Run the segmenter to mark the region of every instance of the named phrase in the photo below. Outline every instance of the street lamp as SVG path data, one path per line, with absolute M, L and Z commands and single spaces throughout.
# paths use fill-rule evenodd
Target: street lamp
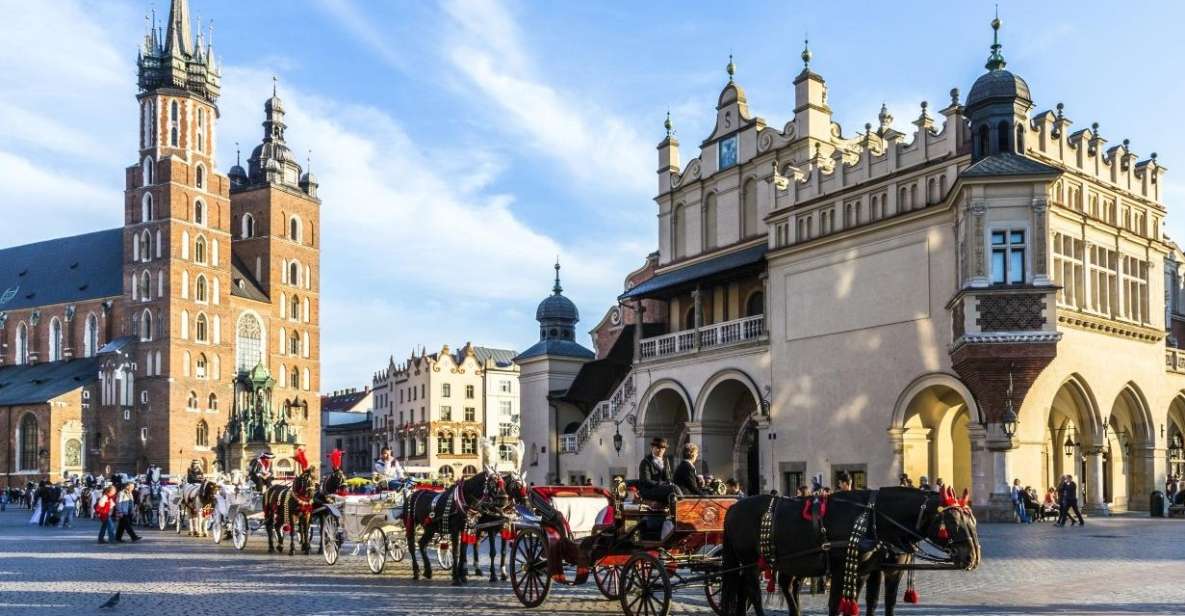
M 623 446 L 623 437 L 620 432 L 620 423 L 615 423 L 615 433 L 613 436 L 613 445 L 616 452 L 620 456 Z
M 1067 431 L 1067 436 L 1063 446 L 1065 456 L 1073 456 L 1074 450 L 1078 445 L 1072 438 L 1072 434 Z
M 1001 427 L 1005 435 L 1008 439 L 1012 439 L 1016 434 L 1018 427 L 1018 417 L 1014 409 L 1012 401 L 1013 387 L 1013 374 L 1012 376 L 1013 365 L 1010 364 L 1009 371 L 1009 381 L 1005 409 L 1002 418 Z

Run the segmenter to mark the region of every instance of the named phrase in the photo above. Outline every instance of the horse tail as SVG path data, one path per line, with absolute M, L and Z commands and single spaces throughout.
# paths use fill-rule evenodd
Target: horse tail
M 721 588 L 721 613 L 727 616 L 731 615 L 744 616 L 746 608 L 741 587 L 742 579 L 738 558 L 734 547 L 726 536 L 723 545 L 721 566 L 723 570 Z

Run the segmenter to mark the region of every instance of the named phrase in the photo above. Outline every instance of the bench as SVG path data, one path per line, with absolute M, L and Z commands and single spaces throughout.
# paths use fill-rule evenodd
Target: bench
M 613 526 L 615 521 L 614 503 L 610 494 L 604 489 L 586 486 L 536 486 L 531 489 L 531 501 L 540 512 L 543 519 L 546 523 L 564 531 L 569 538 L 575 541 L 586 538 Z

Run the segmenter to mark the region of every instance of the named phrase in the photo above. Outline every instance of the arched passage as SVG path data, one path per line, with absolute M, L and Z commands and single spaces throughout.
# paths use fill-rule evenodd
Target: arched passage
M 755 429 L 749 420 L 759 408 L 755 390 L 750 379 L 742 373 L 729 371 L 709 380 L 700 396 L 696 416 L 698 420 L 693 428 L 701 449 L 701 458 L 705 472 L 721 479 L 734 478 L 741 482 L 747 492 L 753 493 L 761 486 L 759 456 Z
M 1074 477 L 1083 493 L 1087 490 L 1086 480 L 1089 476 L 1087 454 L 1097 455 L 1096 445 L 1101 439 L 1097 407 L 1092 394 L 1082 381 L 1075 376 L 1068 379 L 1059 389 L 1053 398 L 1045 424 L 1044 444 L 1042 448 L 1043 463 L 1042 488 L 1057 487 L 1059 477 L 1069 474 Z
M 686 397 L 681 390 L 673 386 L 660 386 L 648 398 L 641 421 L 642 435 L 648 443 L 651 438 L 660 437 L 667 439 L 669 447 L 668 455 L 678 455 L 680 449 L 688 438 L 688 424 L 690 420 L 690 411 Z M 648 446 L 644 446 L 643 451 L 649 451 Z
M 1175 397 L 1171 403 L 1167 417 L 1166 449 L 1167 473 L 1179 479 L 1185 476 L 1185 392 Z
M 961 383 L 947 375 L 934 375 L 915 382 L 907 391 L 900 404 L 894 427 L 900 431 L 900 468 L 917 484 L 924 475 L 933 485 L 939 479 L 956 490 L 973 489 L 971 426 L 978 423 L 978 413 L 971 395 Z
M 1128 384 L 1115 399 L 1106 426 L 1103 448 L 1103 500 L 1118 510 L 1145 508 L 1146 504 L 1140 496 L 1151 492 L 1153 472 L 1149 465 L 1153 462 L 1147 453 L 1152 449 L 1150 424 L 1148 409 L 1141 392 L 1134 384 Z

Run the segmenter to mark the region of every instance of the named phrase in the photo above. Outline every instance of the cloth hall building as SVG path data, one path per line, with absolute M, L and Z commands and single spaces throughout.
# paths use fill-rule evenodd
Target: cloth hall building
M 192 27 L 187 0 L 172 0 L 167 25 L 149 28 L 138 52 L 138 113 L 126 126 L 138 133 L 139 151 L 128 153 L 121 227 L 0 250 L 0 426 L 8 441 L 0 450 L 0 465 L 9 484 L 70 473 L 143 472 L 149 463 L 177 475 L 198 459 L 204 467 L 241 468 L 264 447 L 276 452 L 278 471 L 291 470 L 294 448 L 304 444 L 309 460 L 319 460 L 319 203 L 316 179 L 298 165 L 285 143 L 284 103 L 275 95 L 264 103 L 263 137 L 243 168 L 237 163 L 224 175 L 214 159 L 218 135 L 220 72 L 212 46 Z
M 818 473 L 829 486 L 841 470 L 870 486 L 896 485 L 902 473 L 971 490 L 975 508 L 994 518 L 1008 515 L 1007 488 L 1014 477 L 1042 492 L 1064 474 L 1074 475 L 1088 508 L 1147 509 L 1149 493 L 1182 468 L 1185 427 L 1185 354 L 1181 329 L 1181 253 L 1163 234 L 1165 169 L 1153 155 L 1141 159 L 1127 141 L 1110 146 L 1097 126 L 1075 128 L 1062 104 L 1040 111 L 1028 84 L 1007 66 L 997 37 L 985 69 L 964 97 L 956 88 L 944 105 L 922 106 L 903 127 L 883 108 L 876 122 L 848 134 L 832 119 L 826 82 L 804 49 L 789 121 L 779 128 L 752 114 L 730 61 L 713 128 L 685 164 L 670 124 L 658 148 L 657 251 L 625 281 L 622 295 L 593 331 L 597 357 L 562 351 L 521 360 L 528 464 L 554 479 L 633 477 L 652 436 L 667 437 L 676 456 L 683 442 L 699 443 L 705 473 L 739 479 L 745 490 L 789 493 Z

